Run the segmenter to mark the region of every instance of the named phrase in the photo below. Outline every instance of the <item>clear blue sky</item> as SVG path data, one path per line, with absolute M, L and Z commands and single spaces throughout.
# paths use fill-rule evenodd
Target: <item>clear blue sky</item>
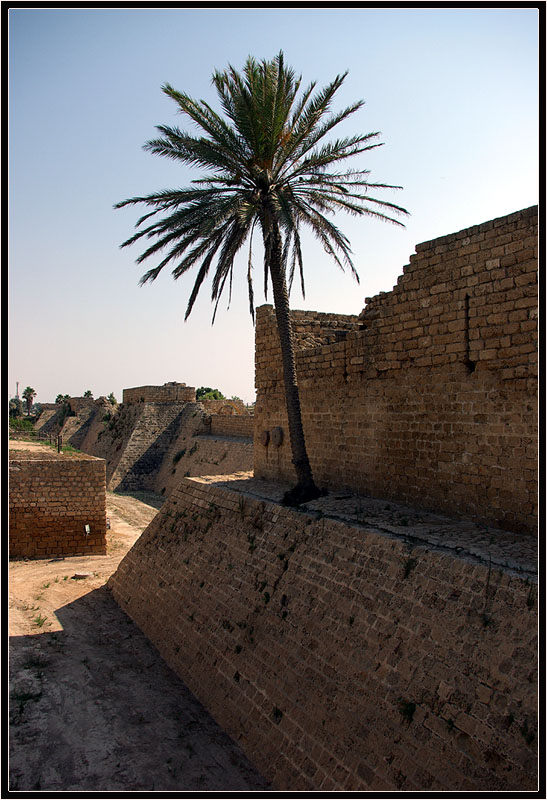
M 38 402 L 52 402 L 58 393 L 121 396 L 123 388 L 176 380 L 195 386 L 208 385 L 251 402 L 254 398 L 254 332 L 247 305 L 245 253 L 241 259 L 239 291 L 228 311 L 224 302 L 212 328 L 209 286 L 205 286 L 188 322 L 182 321 L 192 280 L 173 281 L 168 271 L 150 286 L 137 286 L 143 269 L 134 264 L 140 248 L 118 249 L 131 234 L 140 209 L 112 210 L 115 202 L 137 194 L 183 186 L 198 175 L 142 150 L 158 124 L 183 124 L 160 88 L 166 81 L 196 97 L 216 103 L 210 80 L 214 68 L 242 67 L 248 54 L 269 59 L 282 49 L 289 64 L 308 81 L 323 86 L 337 74 L 349 70 L 335 109 L 362 98 L 367 103 L 346 125 L 350 132 L 381 131 L 385 146 L 363 156 L 359 165 L 371 170 L 371 180 L 402 185 L 404 190 L 384 195 L 412 212 L 404 229 L 370 220 L 339 217 L 337 223 L 351 240 L 361 285 L 335 267 L 314 241 L 305 240 L 306 301 L 294 283 L 291 307 L 350 314 L 360 313 L 366 296 L 391 290 L 416 244 L 538 203 L 538 11 L 525 8 L 245 8 L 159 9 L 11 9 L 9 15 L 10 211 L 9 272 L 10 333 L 9 392 L 32 385 Z M 256 303 L 262 304 L 261 263 L 256 263 Z

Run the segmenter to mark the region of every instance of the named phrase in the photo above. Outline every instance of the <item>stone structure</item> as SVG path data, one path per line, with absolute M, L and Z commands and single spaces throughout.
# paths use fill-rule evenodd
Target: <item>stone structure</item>
M 212 414 L 204 417 L 202 431 L 211 435 L 245 438 L 252 442 L 254 433 L 254 415 L 241 415 L 227 416 L 220 414 Z
M 534 540 L 444 518 L 416 514 L 385 503 L 327 496 L 299 511 L 283 507 L 264 481 L 228 479 L 183 479 L 108 582 L 115 599 L 147 635 L 165 659 L 278 791 L 534 791 L 537 771 L 537 587 L 533 553 L 528 559 L 522 554 Z M 353 504 L 347 519 L 336 503 Z
M 108 581 L 115 598 L 149 637 L 166 660 L 279 791 L 534 791 L 537 787 L 537 572 L 534 532 L 537 485 L 537 208 L 531 208 L 419 246 L 393 291 L 370 299 L 360 317 L 293 312 L 305 432 L 316 480 L 332 489 L 330 494 L 294 511 L 279 504 L 285 488 L 294 481 L 284 407 L 279 343 L 271 306 L 258 308 L 256 338 L 255 476 L 179 479 L 160 512 Z M 432 515 L 427 508 L 461 517 Z
M 123 393 L 124 402 L 118 405 L 110 403 L 107 398 L 73 398 L 42 413 L 35 427 L 41 434 L 62 435 L 63 441 L 87 453 L 105 459 L 108 490 L 126 491 L 147 490 L 166 495 L 182 476 L 205 474 L 211 475 L 251 469 L 253 461 L 253 417 L 240 400 L 205 401 L 196 402 L 194 388 L 183 383 L 171 382 L 160 386 L 148 386 L 125 389 Z
M 40 451 L 10 450 L 9 473 L 9 557 L 48 558 L 54 556 L 106 554 L 106 493 L 104 461 L 84 454 L 49 452 L 45 449 Z
M 293 311 L 304 428 L 313 472 L 319 486 L 357 491 L 485 521 L 509 529 L 534 534 L 537 521 L 537 206 L 419 245 L 393 290 L 370 299 L 359 318 Z M 272 306 L 257 309 L 256 342 L 255 476 L 294 482 L 288 436 L 276 447 L 268 433 L 278 426 L 287 431 L 279 341 Z
M 248 413 L 245 406 L 241 400 L 233 400 L 226 398 L 220 400 L 210 399 L 201 399 L 200 401 L 208 413 L 222 416 L 237 415 L 247 415 Z
M 123 390 L 123 404 L 139 402 L 196 402 L 196 391 L 194 387 L 188 387 L 185 383 L 169 382 L 161 386 L 145 386 L 132 388 Z

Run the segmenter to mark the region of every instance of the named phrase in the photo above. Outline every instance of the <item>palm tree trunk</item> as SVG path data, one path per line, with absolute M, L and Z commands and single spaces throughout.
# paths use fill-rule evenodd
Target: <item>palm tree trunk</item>
M 272 282 L 276 317 L 281 349 L 286 407 L 288 420 L 290 442 L 292 451 L 292 462 L 295 468 L 297 479 L 297 485 L 285 495 L 284 502 L 290 505 L 295 505 L 312 499 L 319 496 L 320 492 L 315 485 L 307 452 L 303 428 L 294 349 L 294 342 L 285 274 L 282 261 L 282 247 L 280 231 L 277 224 L 270 214 L 266 214 L 264 229 L 265 255 Z

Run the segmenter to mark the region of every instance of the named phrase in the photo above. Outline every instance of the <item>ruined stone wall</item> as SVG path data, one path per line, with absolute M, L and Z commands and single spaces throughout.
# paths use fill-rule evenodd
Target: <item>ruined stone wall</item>
M 10 451 L 9 474 L 9 549 L 10 557 L 46 558 L 56 556 L 106 554 L 106 504 L 105 461 L 81 454 L 26 451 Z M 90 533 L 86 536 L 85 525 L 89 525 Z
M 250 415 L 243 415 L 227 416 L 216 414 L 212 414 L 209 418 L 209 431 L 211 435 L 234 437 L 240 437 L 248 439 L 253 439 L 254 423 L 254 417 Z
M 234 415 L 247 414 L 247 410 L 243 402 L 239 399 L 233 400 L 226 398 L 219 400 L 202 398 L 200 400 L 206 412 L 210 414 Z
M 103 397 L 80 407 L 75 416 L 66 416 L 66 407 L 58 406 L 44 422 L 40 433 L 62 434 L 63 442 L 106 461 L 106 478 L 108 489 L 114 491 L 146 490 L 167 495 L 181 476 L 202 474 L 215 475 L 225 471 L 252 470 L 253 459 L 252 436 L 253 417 L 249 415 L 207 415 L 203 403 L 162 400 L 158 402 L 139 401 L 112 405 Z
M 535 576 L 490 563 L 460 549 L 453 552 L 367 526 L 292 510 L 224 483 L 212 484 L 203 479 L 186 479 L 181 483 L 108 581 L 115 599 L 147 635 L 163 657 L 279 791 L 533 791 L 537 785 L 537 606 Z
M 306 439 L 316 483 L 333 488 L 352 489 L 476 518 L 525 533 L 537 530 L 537 206 L 419 245 L 393 290 L 370 299 L 359 319 L 349 317 L 344 335 L 344 318 L 339 318 L 339 331 L 327 342 L 313 347 L 313 338 L 301 335 L 307 321 L 311 329 L 320 315 L 294 311 L 297 340 L 297 366 Z M 262 433 L 280 425 L 287 432 L 279 343 L 272 306 L 257 309 L 256 344 L 255 474 L 264 478 L 295 480 L 287 434 L 280 447 L 263 444 Z
M 123 390 L 123 404 L 143 402 L 195 402 L 195 388 L 186 386 L 184 383 L 168 383 L 161 386 L 145 386 L 126 389 Z

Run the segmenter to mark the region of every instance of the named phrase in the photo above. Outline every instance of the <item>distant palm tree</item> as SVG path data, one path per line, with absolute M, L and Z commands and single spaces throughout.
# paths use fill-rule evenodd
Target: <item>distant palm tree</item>
M 250 56 L 241 74 L 231 67 L 212 76 L 225 116 L 216 113 L 205 101 L 198 101 L 166 84 L 163 92 L 177 103 L 179 111 L 197 125 L 202 135 L 197 137 L 170 126 L 157 126 L 161 136 L 144 144 L 148 151 L 205 170 L 205 176 L 186 189 L 167 190 L 118 202 L 116 208 L 138 203 L 153 208 L 137 221 L 136 228 L 162 211 L 166 215 L 149 223 L 121 245 L 127 247 L 143 237 L 154 242 L 136 259 L 139 264 L 166 249 L 160 262 L 142 276 L 140 284 L 155 280 L 163 268 L 171 263 L 174 279 L 200 265 L 184 318 L 188 317 L 213 261 L 212 299 L 215 303 L 213 320 L 226 283 L 231 297 L 234 257 L 249 239 L 248 285 L 250 310 L 254 314 L 251 256 L 252 234 L 257 225 L 261 230 L 264 247 L 264 292 L 271 278 L 282 357 L 288 425 L 297 485 L 285 497 L 285 502 L 296 505 L 320 494 L 314 483 L 303 432 L 288 295 L 296 269 L 305 292 L 300 233 L 301 227 L 308 226 L 340 268 L 348 267 L 358 280 L 352 260 L 349 240 L 326 216 L 338 210 L 401 224 L 394 216 L 408 213 L 402 208 L 369 194 L 372 190 L 399 187 L 368 182 L 368 170 L 332 171 L 344 160 L 379 146 L 378 133 L 351 136 L 324 143 L 324 137 L 363 105 L 359 101 L 336 113 L 330 113 L 331 104 L 346 75 L 337 76 L 325 89 L 315 91 L 315 82 L 300 93 L 301 78 L 285 65 L 281 51 L 273 60 L 258 62 Z
M 86 390 L 83 395 L 84 398 L 93 398 L 93 395 L 91 390 Z
M 27 406 L 27 415 L 30 416 L 30 412 L 36 392 L 31 386 L 27 386 L 25 390 L 23 391 L 22 395 L 26 402 Z

